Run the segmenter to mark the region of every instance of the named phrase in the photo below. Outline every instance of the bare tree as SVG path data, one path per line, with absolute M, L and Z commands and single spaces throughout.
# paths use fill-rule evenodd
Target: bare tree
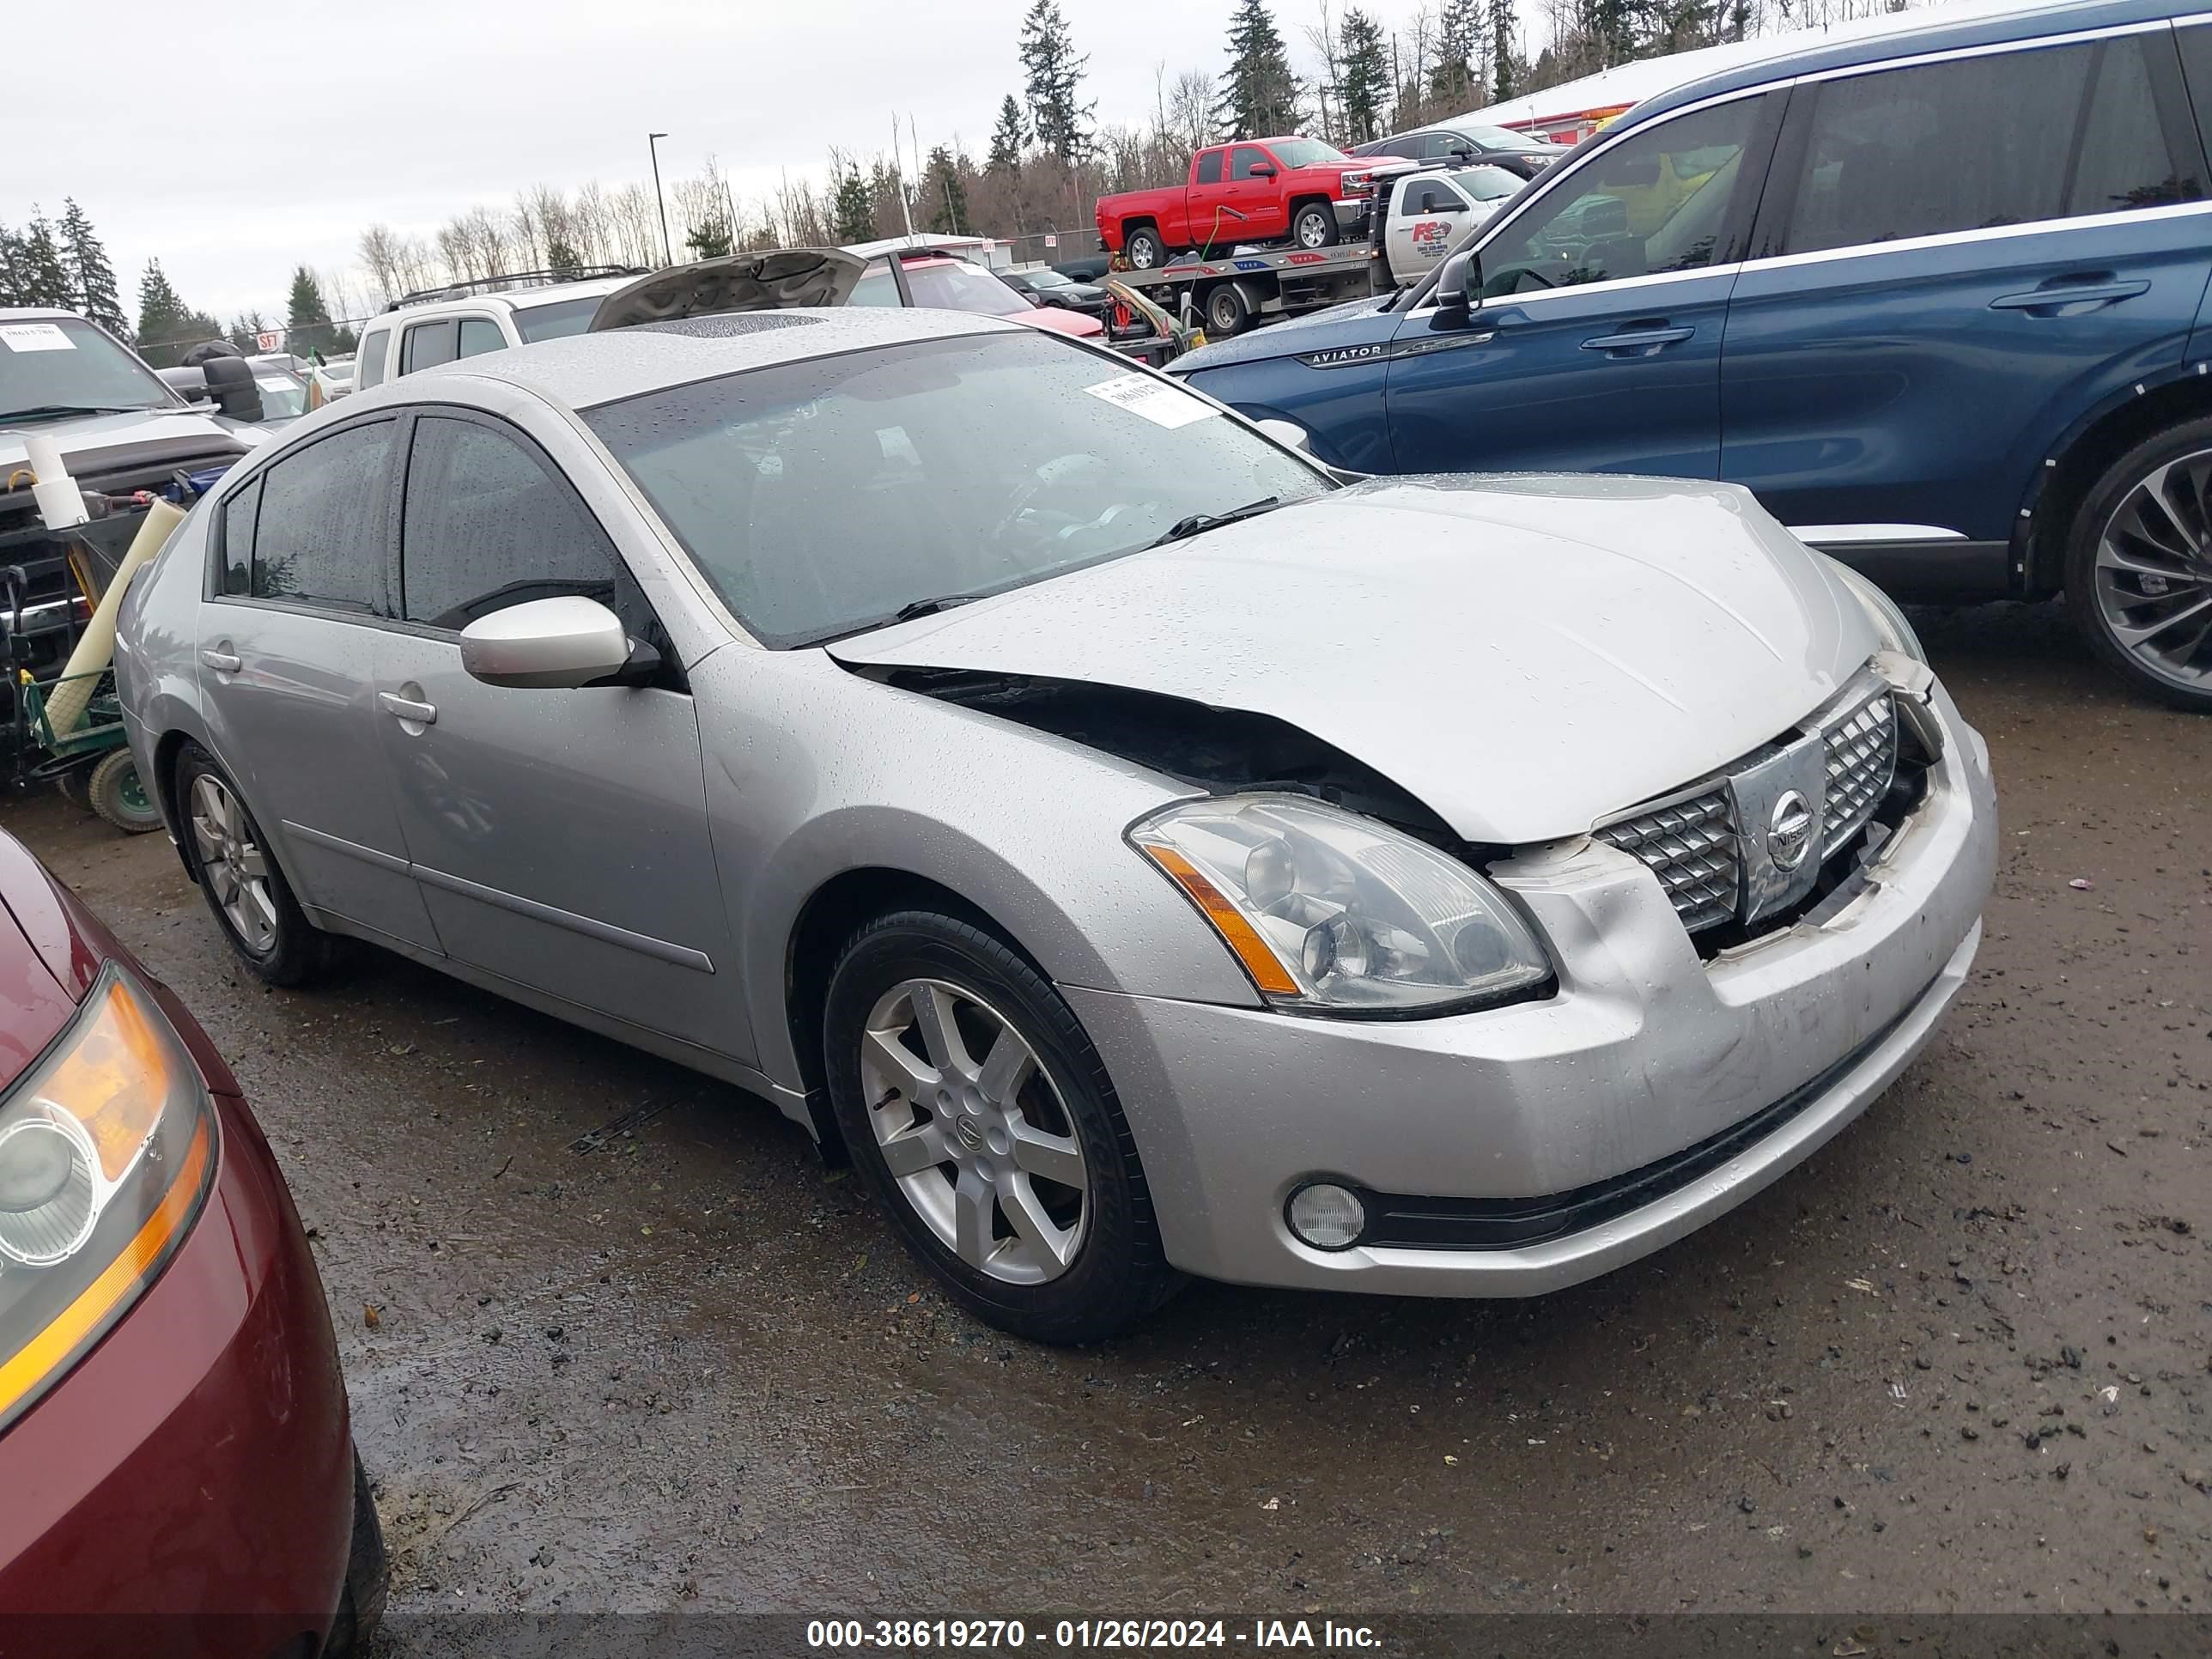
M 1167 102 L 1167 127 L 1187 154 L 1206 147 L 1212 137 L 1215 89 L 1212 77 L 1202 70 L 1192 69 L 1178 73 L 1171 85 Z
M 408 289 L 404 278 L 405 252 L 403 239 L 387 225 L 375 222 L 362 232 L 357 245 L 358 258 L 368 283 L 376 295 L 375 302 L 380 307 Z

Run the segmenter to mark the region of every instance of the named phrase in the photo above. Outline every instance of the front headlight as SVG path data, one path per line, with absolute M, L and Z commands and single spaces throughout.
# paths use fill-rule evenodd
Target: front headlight
M 110 963 L 63 1034 L 0 1100 L 0 1431 L 27 1408 L 133 1304 L 181 1242 L 205 1200 L 216 1164 L 214 1115 L 195 1064 L 150 994 L 129 970 Z
M 1887 647 L 1924 663 L 1927 656 L 1912 627 L 1899 607 L 1870 580 L 1831 556 L 1826 556 L 1832 568 L 1860 600 Z
M 1251 795 L 1180 803 L 1132 826 L 1129 840 L 1183 891 L 1235 953 L 1260 990 L 1279 1008 L 1342 1014 L 1404 1014 L 1500 1003 L 1529 993 L 1552 978 L 1551 963 L 1529 928 L 1496 889 L 1460 861 L 1376 821 L 1295 795 Z

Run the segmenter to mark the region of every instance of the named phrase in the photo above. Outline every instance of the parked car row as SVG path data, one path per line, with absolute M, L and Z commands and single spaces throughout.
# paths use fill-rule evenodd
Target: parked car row
M 1364 472 L 1421 473 L 1556 468 L 1701 478 L 1747 485 L 1784 524 L 1904 595 L 1953 599 L 2065 595 L 2091 647 L 2136 687 L 2184 708 L 2212 710 L 2212 570 L 2201 545 L 2212 470 L 2208 162 L 2201 131 L 2212 129 L 2212 28 L 2153 0 L 2093 0 L 1849 40 L 1732 70 L 1649 100 L 1538 178 L 1407 291 L 1214 345 L 1174 365 L 1194 385 L 1251 415 L 1297 422 L 1325 460 Z

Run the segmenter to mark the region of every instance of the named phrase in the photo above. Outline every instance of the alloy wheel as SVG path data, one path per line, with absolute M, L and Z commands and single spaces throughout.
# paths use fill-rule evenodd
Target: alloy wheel
M 1300 216 L 1297 228 L 1297 240 L 1301 247 L 1309 250 L 1316 250 L 1327 245 L 1328 228 L 1318 213 L 1310 212 Z
M 211 774 L 202 774 L 192 781 L 189 823 L 202 876 L 222 913 L 247 950 L 256 956 L 266 955 L 276 945 L 278 913 L 265 855 L 241 804 L 226 783 Z
M 2212 451 L 2198 451 L 2160 465 L 2128 490 L 2106 521 L 2095 548 L 2094 597 L 2100 622 L 2114 644 L 2153 678 L 2197 693 L 2212 690 Z
M 1057 1278 L 1073 1265 L 1084 1240 L 1090 1205 L 1089 1172 L 1073 1118 L 1051 1074 L 1012 1022 L 970 991 L 937 979 L 912 979 L 894 985 L 875 1003 L 862 1036 L 859 1066 L 875 1144 L 898 1188 L 939 1241 L 971 1267 L 992 1279 L 1014 1284 L 1039 1284 Z

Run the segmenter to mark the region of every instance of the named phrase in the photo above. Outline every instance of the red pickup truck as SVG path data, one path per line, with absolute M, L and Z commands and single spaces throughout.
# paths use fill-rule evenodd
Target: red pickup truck
M 1134 270 L 1156 269 L 1175 251 L 1287 239 L 1306 249 L 1318 248 L 1338 241 L 1340 230 L 1355 228 L 1365 212 L 1374 162 L 1352 158 L 1320 140 L 1297 137 L 1250 140 L 1201 149 L 1194 156 L 1183 186 L 1113 194 L 1098 198 L 1094 215 L 1101 237 L 1108 250 L 1123 253 Z

